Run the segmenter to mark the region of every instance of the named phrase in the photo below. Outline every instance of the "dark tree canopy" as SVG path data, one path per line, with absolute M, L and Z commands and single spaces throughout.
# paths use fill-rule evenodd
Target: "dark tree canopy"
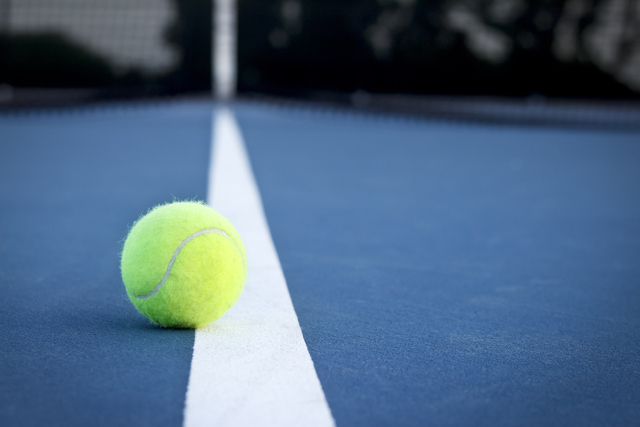
M 241 91 L 272 91 L 277 92 L 322 90 L 337 91 L 363 90 L 382 93 L 453 94 L 478 95 L 525 96 L 535 94 L 557 97 L 634 98 L 640 96 L 640 78 L 629 77 L 630 56 L 640 53 L 640 14 L 637 0 L 624 0 L 624 13 L 611 13 L 611 2 L 603 0 L 309 0 L 240 0 L 239 55 L 239 86 Z M 620 40 L 606 39 L 606 26 L 624 27 Z M 604 16 L 614 16 L 615 21 L 604 21 Z

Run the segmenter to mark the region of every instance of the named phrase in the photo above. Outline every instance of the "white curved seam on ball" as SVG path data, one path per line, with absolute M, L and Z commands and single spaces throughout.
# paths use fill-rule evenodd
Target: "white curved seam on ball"
M 161 287 L 168 279 L 173 265 L 179 253 L 186 244 L 193 239 L 201 235 L 209 233 L 214 233 L 222 235 L 232 241 L 238 250 L 244 266 L 245 261 L 240 248 L 233 238 L 231 238 L 225 231 L 218 229 L 205 229 L 194 233 L 183 240 L 174 253 L 163 278 L 155 287 L 151 292 L 145 295 L 132 295 L 138 299 L 147 299 L 157 294 Z

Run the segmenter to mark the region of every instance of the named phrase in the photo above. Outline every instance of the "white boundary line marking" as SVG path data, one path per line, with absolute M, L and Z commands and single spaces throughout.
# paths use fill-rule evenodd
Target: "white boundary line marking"
M 208 202 L 234 223 L 245 243 L 248 261 L 248 276 L 245 289 L 237 304 L 219 320 L 196 331 L 192 363 L 186 399 L 184 427 L 217 426 L 306 426 L 331 427 L 335 425 L 302 334 L 270 233 L 239 129 L 231 111 L 221 107 L 214 115 L 214 126 L 211 169 L 209 177 Z

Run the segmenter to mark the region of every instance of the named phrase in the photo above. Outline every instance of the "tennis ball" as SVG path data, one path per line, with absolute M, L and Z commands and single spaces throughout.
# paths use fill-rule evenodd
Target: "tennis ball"
M 245 250 L 239 234 L 228 220 L 202 202 L 175 202 L 156 207 L 138 220 L 130 230 L 125 241 L 121 257 L 121 272 L 128 296 L 136 308 L 153 322 L 168 328 L 197 328 L 220 318 L 238 299 L 244 287 L 247 269 Z

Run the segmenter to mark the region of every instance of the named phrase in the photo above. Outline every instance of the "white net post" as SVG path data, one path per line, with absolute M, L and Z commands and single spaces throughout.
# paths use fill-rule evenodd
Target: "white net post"
M 212 64 L 214 96 L 221 101 L 228 101 L 234 98 L 236 89 L 236 68 L 237 24 L 237 0 L 214 0 L 213 17 L 213 47 Z

